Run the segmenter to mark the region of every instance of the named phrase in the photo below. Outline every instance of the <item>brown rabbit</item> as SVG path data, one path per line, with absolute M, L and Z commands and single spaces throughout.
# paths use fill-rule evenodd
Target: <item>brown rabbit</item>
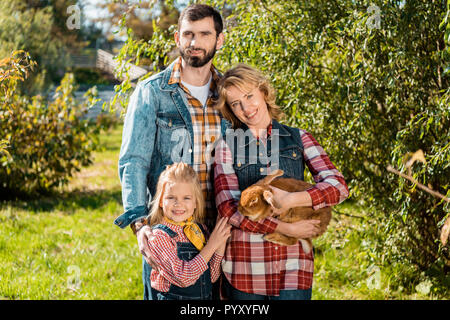
M 269 185 L 289 192 L 305 191 L 313 185 L 303 181 L 291 178 L 282 178 L 274 179 L 284 174 L 283 170 L 276 170 L 273 174 L 269 175 L 246 189 L 242 192 L 238 208 L 241 214 L 253 221 L 258 221 L 267 217 L 271 214 L 272 208 L 280 208 L 273 200 L 273 195 Z M 279 215 L 278 219 L 284 222 L 290 223 L 302 220 L 311 220 L 313 219 L 320 220 L 320 232 L 317 236 L 324 234 L 331 219 L 331 207 L 327 207 L 315 210 L 309 207 L 295 207 Z M 264 240 L 283 245 L 295 245 L 297 241 L 301 241 L 304 252 L 308 254 L 312 248 L 312 243 L 311 239 L 299 239 L 275 232 L 264 236 Z

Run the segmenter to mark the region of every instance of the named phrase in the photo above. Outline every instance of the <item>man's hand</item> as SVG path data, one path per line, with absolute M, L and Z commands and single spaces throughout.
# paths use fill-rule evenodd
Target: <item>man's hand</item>
M 140 252 L 144 257 L 146 261 L 151 267 L 157 271 L 158 271 L 158 265 L 151 259 L 150 248 L 148 242 L 148 241 L 153 235 L 151 229 L 148 225 L 144 225 L 137 231 L 136 235 L 138 243 L 139 250 Z

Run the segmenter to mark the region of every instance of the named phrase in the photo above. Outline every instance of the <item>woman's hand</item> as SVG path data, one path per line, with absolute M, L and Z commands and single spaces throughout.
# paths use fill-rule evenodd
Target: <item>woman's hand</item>
M 289 200 L 290 196 L 290 192 L 285 191 L 281 189 L 274 187 L 270 186 L 273 195 L 272 216 L 278 216 L 282 213 L 290 209 L 290 205 Z
M 308 192 L 304 191 L 298 192 L 288 192 L 278 188 L 271 186 L 270 187 L 272 191 L 274 206 L 272 206 L 272 215 L 277 216 L 286 211 L 292 208 L 297 207 L 312 207 L 312 201 L 310 196 Z
M 278 220 L 278 225 L 275 231 L 284 234 L 284 235 L 303 239 L 312 238 L 318 235 L 320 231 L 320 220 L 304 220 L 291 223 L 286 223 Z

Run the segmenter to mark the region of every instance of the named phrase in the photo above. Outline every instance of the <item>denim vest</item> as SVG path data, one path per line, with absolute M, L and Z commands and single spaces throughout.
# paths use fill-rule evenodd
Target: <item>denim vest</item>
M 156 290 L 156 296 L 157 300 L 212 300 L 212 286 L 210 269 L 208 268 L 193 285 L 184 288 L 171 284 L 168 292 L 160 292 Z M 177 242 L 177 254 L 180 259 L 184 261 L 189 261 L 199 254 L 199 250 L 190 242 Z M 170 237 L 174 238 L 178 235 L 167 226 L 162 224 L 158 224 L 151 229 L 159 229 L 167 233 Z M 204 232 L 203 228 L 199 225 L 203 232 Z M 209 262 L 207 266 L 210 266 Z
M 257 140 L 245 124 L 241 127 L 242 131 L 232 129 L 231 125 L 227 120 L 222 120 L 221 125 L 222 135 L 231 151 L 233 156 L 233 169 L 238 179 L 240 191 L 244 190 L 277 169 L 282 169 L 284 173 L 283 177 L 289 177 L 304 180 L 304 169 L 303 146 L 300 134 L 298 129 L 281 124 L 275 120 L 272 120 L 272 133 L 267 140 L 267 146 Z

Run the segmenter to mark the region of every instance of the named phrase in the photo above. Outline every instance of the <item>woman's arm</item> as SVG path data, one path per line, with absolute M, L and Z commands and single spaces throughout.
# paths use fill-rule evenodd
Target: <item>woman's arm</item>
M 304 130 L 299 129 L 304 149 L 303 154 L 305 162 L 311 173 L 316 184 L 311 188 L 305 191 L 308 193 L 311 200 L 311 207 L 315 210 L 325 207 L 337 205 L 346 199 L 349 195 L 349 191 L 343 175 L 339 172 L 329 158 L 325 151 L 312 135 Z M 297 201 L 302 202 L 302 197 L 307 195 L 300 195 L 304 192 L 301 192 L 297 195 L 290 196 L 295 199 L 297 196 Z

